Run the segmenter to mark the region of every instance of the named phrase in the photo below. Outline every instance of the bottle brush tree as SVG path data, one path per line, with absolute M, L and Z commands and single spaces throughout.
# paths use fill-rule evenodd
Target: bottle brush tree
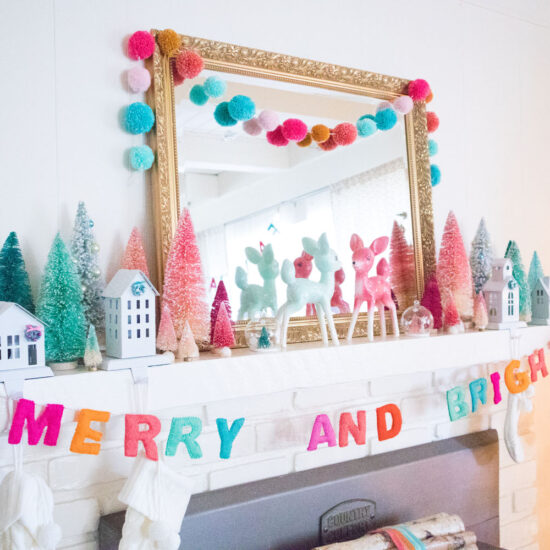
M 94 325 L 90 324 L 88 331 L 84 355 L 84 365 L 91 370 L 96 370 L 102 363 L 102 356 L 100 351 L 97 337 Z
M 138 228 L 134 227 L 131 233 L 125 249 L 121 264 L 121 269 L 136 269 L 141 270 L 149 279 L 149 272 L 141 234 Z
M 76 266 L 65 244 L 58 233 L 52 244 L 44 270 L 36 311 L 37 316 L 45 323 L 45 349 L 47 362 L 66 362 L 75 360 L 83 356 L 86 342 L 86 329 L 87 325 L 82 302 L 82 289 Z
M 490 278 L 492 269 L 493 255 L 489 234 L 485 222 L 484 217 L 480 221 L 477 231 L 471 245 L 470 258 L 470 263 L 474 288 L 474 293 L 476 294 L 482 291 L 485 284 Z
M 175 352 L 177 349 L 178 343 L 174 327 L 169 308 L 165 305 L 162 310 L 157 336 L 156 345 L 157 349 L 164 351 L 170 351 Z
M 268 332 L 265 326 L 263 326 L 258 341 L 258 345 L 256 346 L 260 349 L 267 349 L 271 347 L 271 343 L 270 341 Z
M 213 335 L 215 323 L 219 310 L 221 303 L 224 302 L 229 318 L 231 318 L 231 307 L 229 303 L 229 300 L 225 285 L 223 281 L 224 280 L 220 280 L 216 292 L 211 308 L 210 317 L 210 343 L 213 344 Z
M 519 248 L 516 242 L 511 239 L 508 244 L 505 257 L 510 259 L 513 264 L 513 276 L 519 287 L 519 307 L 520 319 L 527 322 L 531 320 L 531 292 L 527 275 L 524 268 Z
M 11 232 L 7 238 L 0 252 L 0 301 L 14 302 L 20 305 L 33 314 L 35 309 L 28 275 L 17 236 L 15 232 Z
M 181 361 L 189 361 L 195 359 L 199 357 L 199 350 L 189 324 L 186 320 L 182 336 L 179 341 L 177 349 L 177 359 Z
M 453 295 L 449 293 L 445 299 L 444 320 L 445 329 L 449 332 L 455 334 L 461 332 L 463 332 L 464 328 L 459 314 L 455 303 Z
M 475 327 L 479 330 L 483 330 L 487 327 L 488 321 L 488 317 L 487 308 L 483 293 L 479 291 L 476 295 L 474 299 L 474 313 L 473 320 Z
M 534 251 L 531 261 L 529 270 L 528 279 L 529 286 L 532 291 L 535 285 L 539 278 L 544 277 L 544 272 L 537 251 Z
M 222 302 L 220 306 L 214 329 L 213 342 L 213 346 L 224 354 L 229 356 L 231 353 L 230 347 L 234 345 L 235 342 L 233 333 L 233 329 L 224 303 Z
M 424 293 L 421 301 L 421 305 L 427 308 L 432 314 L 434 321 L 434 328 L 438 330 L 443 327 L 443 315 L 440 292 L 436 277 L 433 274 L 429 279 L 424 291 Z
M 416 272 L 415 268 L 413 246 L 407 243 L 405 235 L 404 227 L 396 222 L 394 222 L 390 242 L 390 283 L 400 307 L 404 309 L 411 304 L 416 294 Z

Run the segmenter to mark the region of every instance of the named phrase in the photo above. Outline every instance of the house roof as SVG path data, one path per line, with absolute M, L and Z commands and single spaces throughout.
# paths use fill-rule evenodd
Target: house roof
M 545 277 L 541 277 L 537 280 L 533 289 L 534 290 L 540 288 L 548 295 L 550 296 L 550 277 L 546 276 Z
M 494 281 L 490 280 L 484 285 L 483 290 L 485 292 L 501 292 L 505 289 L 507 288 L 510 279 L 506 279 L 508 280 L 498 281 Z
M 140 270 L 136 270 L 120 269 L 114 276 L 104 290 L 101 296 L 108 298 L 119 298 L 134 281 L 137 275 L 138 276 L 143 279 L 148 285 L 154 293 L 158 296 L 158 292 L 144 273 Z
M 22 306 L 14 302 L 10 302 L 0 301 L 0 316 L 2 315 L 14 307 L 15 307 L 21 310 L 26 314 L 34 319 L 42 325 L 47 326 L 46 324 L 33 314 L 31 313 Z

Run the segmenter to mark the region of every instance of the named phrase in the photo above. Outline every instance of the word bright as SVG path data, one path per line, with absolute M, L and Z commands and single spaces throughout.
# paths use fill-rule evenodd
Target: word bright
M 64 406 L 57 404 L 48 404 L 38 418 L 35 417 L 35 401 L 20 399 L 18 403 L 10 429 L 8 439 L 9 443 L 15 445 L 21 443 L 25 422 L 27 426 L 29 445 L 38 445 L 44 431 L 44 445 L 57 446 Z M 161 422 L 156 416 L 148 414 L 125 414 L 125 457 L 137 457 L 139 442 L 143 445 L 147 458 L 158 461 L 158 448 L 154 438 L 161 432 Z M 81 409 L 78 415 L 77 425 L 70 447 L 72 453 L 98 455 L 100 451 L 100 444 L 103 434 L 90 426 L 91 422 L 107 423 L 110 418 L 110 412 L 87 409 Z M 190 457 L 195 460 L 202 457 L 202 450 L 197 439 L 202 431 L 202 420 L 197 417 L 173 417 L 165 452 L 166 456 L 174 456 L 180 444 L 184 444 Z M 217 418 L 216 423 L 220 441 L 220 459 L 230 459 L 232 446 L 244 423 L 244 418 L 235 419 L 229 428 L 227 418 Z

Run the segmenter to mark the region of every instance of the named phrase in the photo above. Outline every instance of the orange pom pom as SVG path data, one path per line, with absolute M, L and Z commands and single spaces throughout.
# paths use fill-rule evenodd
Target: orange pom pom
M 311 135 L 312 139 L 318 143 L 322 143 L 326 141 L 330 138 L 330 129 L 326 126 L 322 124 L 318 124 L 313 126 L 311 130 Z
M 426 103 L 430 103 L 433 99 L 434 96 L 432 91 L 430 89 L 430 92 L 426 98 L 425 101 Z
M 307 133 L 304 139 L 298 142 L 297 143 L 298 146 L 303 147 L 309 147 L 313 141 L 310 133 Z
M 166 29 L 161 31 L 157 35 L 157 42 L 162 53 L 168 57 L 172 57 L 176 55 L 182 44 L 182 39 L 178 33 L 171 29 Z

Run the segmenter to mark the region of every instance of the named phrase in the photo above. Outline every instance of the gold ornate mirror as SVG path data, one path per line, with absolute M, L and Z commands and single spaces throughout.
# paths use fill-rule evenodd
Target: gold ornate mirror
M 304 149 L 291 142 L 288 147 L 276 147 L 267 142 L 265 135 L 252 136 L 244 132 L 241 124 L 225 128 L 216 123 L 213 114 L 216 104 L 239 94 L 254 98 L 258 112 L 266 108 L 278 112 L 282 120 L 299 117 L 310 127 L 319 123 L 331 128 L 342 121 L 354 122 L 362 116 L 375 114 L 380 103 L 405 95 L 409 80 L 183 35 L 183 46 L 201 53 L 206 68 L 198 78 L 174 88 L 170 60 L 157 50 L 148 63 L 154 79 L 146 99 L 156 113 L 156 126 L 149 139 L 158 159 L 152 171 L 153 198 L 157 251 L 157 279 L 162 282 L 164 264 L 180 211 L 189 207 L 195 226 L 207 284 L 224 279 L 233 309 L 238 344 L 243 345 L 245 321 L 236 319 L 240 292 L 234 280 L 237 265 L 247 270 L 249 283 L 263 284 L 257 267 L 246 258 L 244 248 L 272 244 L 279 265 L 286 257 L 308 276 L 308 259 L 300 263 L 303 236 L 317 237 L 325 231 L 342 261 L 345 277 L 341 282 L 341 298 L 353 309 L 354 279 L 349 242 L 352 233 L 358 233 L 369 245 L 377 236 L 394 234 L 392 245 L 407 247 L 413 279 L 409 289 L 400 288 L 397 299 L 401 311 L 422 293 L 426 278 L 434 271 L 435 261 L 430 173 L 425 103 L 417 103 L 409 114 L 401 115 L 393 128 L 328 152 L 315 143 Z M 215 74 L 227 82 L 225 97 L 198 106 L 189 100 L 190 87 Z M 303 312 L 290 320 L 289 343 L 320 339 L 318 319 Z M 351 315 L 339 312 L 334 318 L 340 338 L 345 335 Z M 280 279 L 275 283 L 280 305 L 285 300 L 286 287 Z M 362 313 L 354 335 L 365 335 L 366 322 Z M 345 307 L 335 304 L 335 311 L 345 311 Z M 310 278 L 319 279 L 314 268 Z

